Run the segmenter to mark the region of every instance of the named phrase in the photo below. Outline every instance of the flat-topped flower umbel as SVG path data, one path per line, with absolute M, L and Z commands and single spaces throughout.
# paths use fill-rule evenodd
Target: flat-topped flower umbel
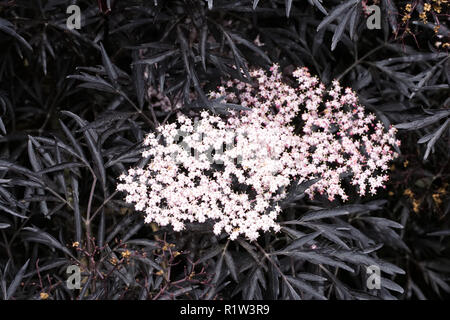
M 151 161 L 145 168 L 131 169 L 120 177 L 118 189 L 127 193 L 126 202 L 135 204 L 136 210 L 146 212 L 146 222 L 155 222 L 160 225 L 172 225 L 175 231 L 183 230 L 185 221 L 202 223 L 208 220 L 215 221 L 214 231 L 217 235 L 224 231 L 233 239 L 241 234 L 252 240 L 258 239 L 259 231 L 280 230 L 276 220 L 281 210 L 277 203 L 285 197 L 289 186 L 295 178 L 299 183 L 316 178 L 322 178 L 306 191 L 312 198 L 315 193 L 326 194 L 331 201 L 337 196 L 344 200 L 348 198 L 340 182 L 344 174 L 350 177 L 350 182 L 357 187 L 357 192 L 363 196 L 368 190 L 372 194 L 387 181 L 388 163 L 396 156 L 391 147 L 399 143 L 395 138 L 395 128 L 391 127 L 388 131 L 359 105 L 355 93 L 348 89 L 343 90 L 335 80 L 329 91 L 316 77 L 311 76 L 306 68 L 299 68 L 292 74 L 298 83 L 296 87 L 285 84 L 276 64 L 269 75 L 262 70 L 254 70 L 250 74 L 256 85 L 238 81 L 229 81 L 209 95 L 213 98 L 225 97 L 227 101 L 249 107 L 250 111 L 231 111 L 231 117 L 223 119 L 208 112 L 202 112 L 199 120 L 195 122 L 180 113 L 174 123 L 160 127 L 161 141 L 151 132 L 143 143 L 149 148 L 143 152 L 143 157 L 151 157 Z

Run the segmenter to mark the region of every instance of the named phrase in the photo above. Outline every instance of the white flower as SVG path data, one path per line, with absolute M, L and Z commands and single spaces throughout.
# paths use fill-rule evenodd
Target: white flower
M 366 114 L 363 107 L 357 104 L 357 96 L 348 87 L 343 91 L 337 81 L 333 81 L 331 90 L 326 93 L 325 86 L 315 77 L 311 76 L 306 68 L 297 69 L 293 74 L 299 84 L 297 88 L 284 84 L 278 66 L 274 65 L 269 76 L 262 70 L 253 70 L 250 74 L 259 85 L 255 88 L 237 80 L 224 83 L 212 97 L 224 96 L 227 102 L 245 104 L 251 111 L 234 112 L 226 121 L 203 110 L 197 123 L 179 113 L 176 122 L 160 127 L 161 140 L 151 133 L 143 140 L 148 149 L 142 153 L 142 157 L 150 157 L 150 163 L 144 168 L 131 169 L 119 177 L 118 191 L 126 191 L 126 202 L 135 204 L 135 209 L 146 213 L 145 223 L 155 222 L 163 226 L 171 224 L 175 232 L 183 230 L 186 222 L 214 222 L 213 232 L 218 235 L 225 231 L 233 240 L 242 235 L 251 240 L 257 240 L 260 231 L 281 230 L 276 220 L 281 211 L 277 203 L 285 197 L 292 180 L 305 181 L 320 177 L 306 192 L 312 198 L 316 193 L 327 195 L 331 201 L 338 196 L 344 201 L 349 199 L 340 183 L 340 174 L 351 173 L 351 182 L 363 196 L 368 190 L 373 194 L 387 180 L 387 176 L 376 174 L 381 170 L 387 170 L 387 164 L 396 156 L 391 147 L 400 143 L 395 138 L 396 129 L 391 127 L 386 134 L 381 123 L 375 121 L 374 115 Z M 298 116 L 303 120 L 301 134 L 297 135 L 291 121 Z M 181 131 L 183 138 L 183 145 L 177 138 Z

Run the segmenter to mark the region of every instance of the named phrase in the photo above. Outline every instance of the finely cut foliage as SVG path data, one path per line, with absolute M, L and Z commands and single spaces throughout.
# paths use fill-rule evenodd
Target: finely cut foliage
M 0 300 L 156 300 L 179 299 L 206 300 L 279 299 L 384 300 L 449 299 L 450 290 L 450 147 L 450 61 L 448 53 L 448 1 L 438 0 L 107 0 L 0 0 Z M 69 5 L 78 5 L 81 12 L 81 29 L 69 29 L 67 23 Z M 80 290 L 67 288 L 68 267 L 80 267 L 82 283 Z M 380 268 L 381 281 L 379 290 L 367 287 L 367 269 Z M 380 7 L 380 29 L 370 29 L 367 24 L 372 4 Z

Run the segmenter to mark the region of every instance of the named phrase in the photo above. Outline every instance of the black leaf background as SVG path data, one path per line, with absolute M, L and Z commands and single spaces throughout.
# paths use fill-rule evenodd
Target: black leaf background
M 89 0 L 0 0 L 0 283 L 2 299 L 381 299 L 447 299 L 450 293 L 449 156 L 450 117 L 449 104 L 450 65 L 448 52 L 434 47 L 435 35 L 432 29 L 418 24 L 410 27 L 412 36 L 400 39 L 394 36 L 399 27 L 401 10 L 409 1 L 382 0 L 382 30 L 367 30 L 363 6 L 371 1 L 272 0 L 262 1 L 141 0 L 111 1 L 110 9 Z M 264 234 L 256 243 L 241 239 L 232 241 L 212 233 L 210 224 L 192 225 L 185 231 L 175 234 L 171 229 L 144 224 L 141 216 L 125 203 L 115 188 L 117 177 L 130 166 L 145 163 L 140 158 L 143 137 L 163 123 L 173 120 L 176 113 L 158 108 L 147 93 L 152 87 L 187 114 L 205 108 L 217 113 L 226 113 L 226 109 L 243 107 L 209 100 L 206 95 L 224 79 L 244 79 L 251 67 L 266 68 L 276 62 L 287 72 L 297 66 L 306 66 L 328 85 L 334 78 L 356 90 L 362 103 L 388 127 L 395 124 L 399 131 L 401 157 L 392 165 L 389 185 L 374 197 L 360 198 L 354 194 L 347 205 L 320 198 L 311 200 L 303 194 L 308 185 L 294 185 L 282 207 L 281 232 Z M 66 286 L 66 268 L 74 264 L 81 267 L 83 289 L 70 291 Z M 68 30 L 66 8 L 72 4 L 80 5 L 83 15 L 81 30 Z M 371 290 L 366 287 L 366 266 L 379 265 L 382 273 L 381 290 Z

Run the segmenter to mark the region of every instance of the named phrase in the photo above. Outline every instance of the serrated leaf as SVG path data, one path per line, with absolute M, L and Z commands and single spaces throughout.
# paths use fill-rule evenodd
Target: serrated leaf
M 198 263 L 201 263 L 207 261 L 207 260 L 212 258 L 216 256 L 220 253 L 222 252 L 223 248 L 220 246 L 215 246 L 215 247 L 211 249 L 201 256 L 201 257 L 198 261 Z
M 309 262 L 315 264 L 324 264 L 329 265 L 334 267 L 338 267 L 353 273 L 355 269 L 353 269 L 344 263 L 319 253 L 311 251 L 278 251 L 274 254 L 281 255 L 286 255 L 297 259 L 301 259 Z
M 110 80 L 114 83 L 117 81 L 118 77 L 115 67 L 110 60 L 102 43 L 100 43 L 100 46 L 103 64 Z
M 317 32 L 323 28 L 339 17 L 346 10 L 351 6 L 357 3 L 359 1 L 357 0 L 348 0 L 350 1 L 346 1 L 339 5 L 330 12 L 325 19 L 322 20 L 322 21 L 317 28 Z
M 238 274 L 236 266 L 232 257 L 232 256 L 228 250 L 226 250 L 224 256 L 225 262 L 232 277 L 234 281 L 238 282 Z
M 18 272 L 15 277 L 11 284 L 9 286 L 6 295 L 6 299 L 9 300 L 14 294 L 19 286 L 22 279 L 28 266 L 30 259 L 28 259 Z
M 404 290 L 403 288 L 394 282 L 389 279 L 385 278 L 381 278 L 381 286 L 387 288 L 387 289 L 395 291 L 401 293 L 399 294 L 403 294 Z
M 154 64 L 162 61 L 169 57 L 174 55 L 180 51 L 177 49 L 173 50 L 170 50 L 156 55 L 150 58 L 148 58 L 136 61 L 132 63 L 133 65 L 138 64 L 147 64 L 152 65 Z
M 319 276 L 315 274 L 309 273 L 297 273 L 296 276 L 297 277 L 308 281 L 321 282 L 327 281 L 327 278 Z
M 327 300 L 327 298 L 321 294 L 316 291 L 313 287 L 309 285 L 305 282 L 299 279 L 295 278 L 291 276 L 286 276 L 286 279 L 294 286 L 300 290 L 307 293 L 320 300 Z
M 8 21 L 2 18 L 0 18 L 0 31 L 2 31 L 7 34 L 17 39 L 21 44 L 25 46 L 28 50 L 33 51 L 33 49 L 28 42 L 13 29 L 14 25 Z
M 309 242 L 310 242 L 313 240 L 322 233 L 321 231 L 317 231 L 296 239 L 292 242 L 285 248 L 284 247 L 283 251 L 291 251 L 302 247 Z
M 28 233 L 24 233 L 24 238 L 28 241 L 36 242 L 44 244 L 58 249 L 62 251 L 68 255 L 72 257 L 74 257 L 70 251 L 51 235 L 35 227 L 26 227 L 22 229 Z
M 350 214 L 350 211 L 346 209 L 342 208 L 335 208 L 337 209 L 332 209 L 316 211 L 311 212 L 306 214 L 299 219 L 299 221 L 304 222 L 308 221 L 315 220 L 332 217 L 345 215 Z
M 257 46 L 251 42 L 234 33 L 229 33 L 230 37 L 238 43 L 239 43 L 246 46 L 250 49 L 252 50 L 262 57 L 266 62 L 271 63 L 271 61 L 269 57 Z
M 441 111 L 431 116 L 427 117 L 417 120 L 409 122 L 398 124 L 394 126 L 398 129 L 413 130 L 414 130 L 422 128 L 432 124 L 436 122 L 445 117 L 450 116 L 450 111 Z
M 441 136 L 447 128 L 448 127 L 450 126 L 450 119 L 447 119 L 445 123 L 433 133 L 433 135 L 427 144 L 426 153 L 425 151 L 424 158 L 422 159 L 427 160 L 428 157 L 432 149 L 436 142 Z
M 353 7 L 351 11 L 350 9 L 347 13 L 339 23 L 334 33 L 332 40 L 331 50 L 333 51 L 336 47 L 337 44 L 341 38 L 345 29 L 347 25 L 347 23 L 353 10 L 356 10 Z

